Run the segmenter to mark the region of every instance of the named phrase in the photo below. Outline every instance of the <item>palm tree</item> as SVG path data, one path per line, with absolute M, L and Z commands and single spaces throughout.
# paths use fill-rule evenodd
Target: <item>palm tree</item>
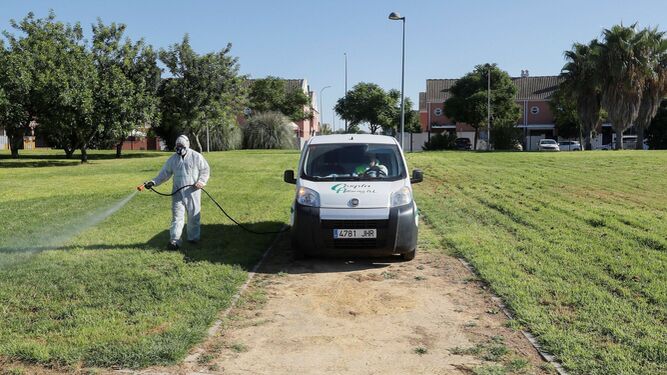
M 580 125 L 585 134 L 585 149 L 591 149 L 591 132 L 599 125 L 601 118 L 601 95 L 600 82 L 597 72 L 597 64 L 599 60 L 600 47 L 597 40 L 592 40 L 588 45 L 577 43 L 573 45 L 572 50 L 565 52 L 565 57 L 567 61 L 561 71 L 561 77 L 565 78 L 561 86 L 563 92 L 574 100 Z
M 635 122 L 637 130 L 637 140 L 636 149 L 643 149 L 644 130 L 649 127 L 659 108 L 662 100 L 667 94 L 667 39 L 665 39 L 665 32 L 660 32 L 655 28 L 646 30 L 644 42 L 650 68 L 648 72 L 643 90 L 642 98 L 637 118 Z
M 601 79 L 602 105 L 607 111 L 609 119 L 616 134 L 616 149 L 623 149 L 622 137 L 625 130 L 630 127 L 638 115 L 647 74 L 648 61 L 644 53 L 645 47 L 646 30 L 637 33 L 635 24 L 629 27 L 617 25 L 603 31 L 603 40 L 600 46 L 599 75 L 605 79 Z

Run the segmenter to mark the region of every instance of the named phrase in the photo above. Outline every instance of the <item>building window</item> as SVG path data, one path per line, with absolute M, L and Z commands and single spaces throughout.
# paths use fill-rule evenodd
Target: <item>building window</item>
M 530 110 L 531 114 L 535 115 L 539 113 L 540 111 L 539 107 L 537 106 L 532 106 Z
M 443 109 L 441 108 L 436 108 L 434 111 L 434 115 L 437 116 L 442 116 L 443 114 Z

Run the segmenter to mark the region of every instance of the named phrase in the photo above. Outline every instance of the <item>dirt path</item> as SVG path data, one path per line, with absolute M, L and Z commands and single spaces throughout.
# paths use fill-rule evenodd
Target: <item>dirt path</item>
M 422 251 L 412 262 L 402 262 L 396 259 L 329 259 L 292 261 L 287 244 L 281 244 L 266 261 L 237 307 L 228 318 L 223 328 L 200 348 L 201 354 L 196 362 L 183 364 L 175 368 L 150 370 L 145 373 L 301 374 L 466 374 L 502 368 L 504 372 L 491 373 L 545 373 L 545 364 L 521 333 L 505 327 L 507 321 L 483 286 L 456 258 Z

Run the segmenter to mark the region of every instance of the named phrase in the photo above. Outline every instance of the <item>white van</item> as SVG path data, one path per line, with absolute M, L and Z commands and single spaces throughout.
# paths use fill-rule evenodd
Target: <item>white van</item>
M 296 176 L 293 170 L 285 170 L 284 181 L 296 185 L 296 195 L 291 212 L 291 227 L 292 246 L 296 257 L 321 254 L 344 255 L 382 256 L 400 254 L 406 260 L 414 259 L 418 234 L 418 210 L 413 198 L 411 184 L 423 181 L 423 171 L 414 170 L 410 179 L 402 150 L 395 138 L 386 136 L 361 134 L 314 136 L 303 147 Z

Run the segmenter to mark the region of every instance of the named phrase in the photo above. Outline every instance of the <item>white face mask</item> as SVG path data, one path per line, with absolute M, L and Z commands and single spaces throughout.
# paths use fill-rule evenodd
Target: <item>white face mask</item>
M 178 155 L 183 156 L 185 156 L 187 152 L 187 148 L 181 145 L 177 145 L 175 149 L 175 151 Z

